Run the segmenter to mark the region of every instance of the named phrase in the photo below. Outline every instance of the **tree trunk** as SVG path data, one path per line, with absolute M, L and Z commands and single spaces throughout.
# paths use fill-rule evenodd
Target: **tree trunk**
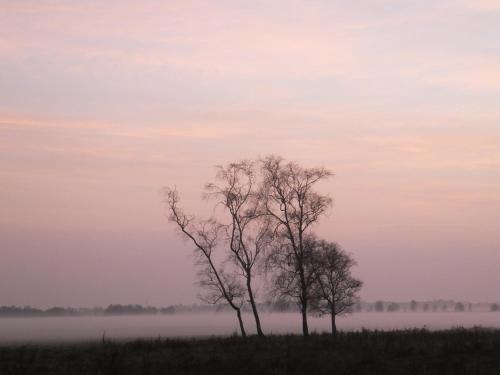
M 254 298 L 253 293 L 251 286 L 251 281 L 250 277 L 247 277 L 247 289 L 249 294 L 249 298 L 252 309 L 254 316 L 256 325 L 257 333 L 259 337 L 264 337 L 264 334 L 261 327 L 260 319 L 258 313 L 258 312 Z
M 241 315 L 241 311 L 240 308 L 237 308 L 236 311 L 237 311 L 237 315 L 240 327 L 242 337 L 245 338 L 246 338 L 246 333 L 243 322 Z
M 331 313 L 331 332 L 334 339 L 336 338 L 337 334 L 336 319 L 336 315 L 334 309 L 335 308 L 332 308 Z
M 302 323 L 303 335 L 304 337 L 308 337 L 309 335 L 308 325 L 307 316 L 307 303 L 305 303 L 302 307 L 301 311 L 302 315 Z
M 302 266 L 300 266 L 300 271 L 301 299 L 301 304 L 302 322 L 303 336 L 308 338 L 309 334 L 307 318 L 308 296 L 306 283 L 305 280 L 304 270 Z

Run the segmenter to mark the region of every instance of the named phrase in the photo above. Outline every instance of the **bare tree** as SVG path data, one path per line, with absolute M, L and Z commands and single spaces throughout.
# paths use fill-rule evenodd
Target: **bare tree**
M 274 247 L 267 257 L 265 262 L 266 272 L 271 275 L 271 294 L 277 301 L 284 302 L 293 302 L 300 308 L 302 313 L 304 290 L 307 290 L 308 302 L 314 298 L 314 285 L 317 274 L 316 268 L 318 264 L 315 260 L 312 246 L 315 238 L 311 235 L 306 235 L 304 238 L 303 250 L 300 258 L 301 267 L 299 267 L 289 241 L 286 238 L 276 239 L 274 243 Z
M 198 221 L 192 216 L 186 215 L 183 210 L 179 206 L 179 197 L 178 192 L 174 189 L 166 188 L 165 192 L 169 213 L 169 221 L 177 225 L 180 230 L 195 246 L 196 263 L 199 268 L 199 284 L 206 290 L 206 294 L 200 298 L 208 303 L 216 304 L 224 300 L 236 313 L 242 337 L 246 337 L 246 333 L 241 314 L 241 308 L 244 302 L 245 294 L 245 289 L 234 274 L 226 272 L 221 266 L 217 267 L 214 258 L 214 252 L 221 241 L 223 227 L 213 219 L 202 221 Z
M 275 251 L 285 252 L 277 257 L 291 262 L 290 268 L 295 269 L 297 281 L 299 288 L 296 300 L 301 310 L 303 335 L 307 337 L 309 333 L 307 318 L 307 313 L 310 296 L 310 285 L 307 279 L 307 271 L 306 267 L 308 254 L 305 244 L 306 237 L 312 226 L 326 213 L 332 202 L 329 196 L 318 193 L 315 188 L 318 183 L 332 176 L 331 172 L 323 168 L 304 168 L 294 162 L 285 162 L 281 157 L 269 156 L 260 161 L 263 180 L 260 197 L 264 205 L 264 213 L 273 219 L 274 231 L 278 237 L 285 240 L 285 245 L 275 247 Z
M 256 265 L 261 256 L 272 241 L 272 233 L 270 229 L 270 221 L 268 217 L 262 214 L 261 203 L 257 191 L 256 173 L 254 162 L 247 160 L 243 160 L 223 166 L 218 166 L 216 178 L 219 184 L 215 183 L 206 184 L 206 197 L 215 199 L 229 216 L 229 223 L 224 225 L 227 241 L 229 245 L 230 258 L 240 271 L 244 279 L 249 300 L 255 320 L 258 336 L 264 336 L 261 326 L 252 283 L 257 269 Z
M 353 258 L 338 246 L 337 244 L 329 242 L 316 240 L 312 245 L 314 261 L 317 265 L 315 268 L 316 273 L 314 293 L 312 308 L 322 314 L 331 314 L 331 329 L 332 335 L 336 336 L 337 331 L 336 322 L 336 316 L 342 314 L 352 312 L 353 307 L 359 300 L 358 293 L 362 286 L 362 282 L 351 275 L 351 268 L 356 264 Z

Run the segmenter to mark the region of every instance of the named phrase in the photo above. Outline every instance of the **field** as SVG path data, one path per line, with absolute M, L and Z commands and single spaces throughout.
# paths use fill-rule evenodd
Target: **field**
M 245 340 L 239 337 L 191 339 L 169 339 L 122 341 L 109 341 L 105 339 L 100 342 L 88 343 L 24 345 L 4 345 L 0 347 L 0 374 L 209 374 L 443 374 L 500 374 L 500 330 L 470 329 L 455 329 L 444 331 L 431 332 L 424 330 L 389 331 L 368 331 L 340 333 L 335 343 L 330 335 L 313 335 L 307 339 L 294 335 L 269 336 L 262 340 L 252 336 Z

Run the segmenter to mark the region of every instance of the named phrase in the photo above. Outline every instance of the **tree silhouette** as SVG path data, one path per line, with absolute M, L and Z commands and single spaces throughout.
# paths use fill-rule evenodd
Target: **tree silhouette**
M 316 265 L 314 269 L 316 277 L 314 279 L 315 286 L 313 290 L 313 297 L 311 307 L 322 314 L 330 314 L 331 318 L 331 329 L 332 335 L 336 336 L 337 331 L 336 322 L 336 316 L 342 314 L 352 312 L 353 307 L 359 300 L 358 293 L 362 286 L 362 282 L 351 275 L 351 268 L 356 264 L 353 258 L 343 250 L 335 243 L 328 242 L 320 240 L 315 240 L 308 244 L 313 247 L 314 261 Z
M 235 275 L 224 270 L 222 265 L 217 266 L 215 262 L 214 255 L 221 239 L 222 230 L 222 226 L 213 219 L 201 221 L 197 221 L 194 216 L 187 216 L 179 206 L 180 199 L 178 193 L 175 189 L 166 188 L 165 192 L 169 213 L 169 221 L 177 225 L 180 230 L 195 246 L 196 264 L 199 268 L 198 274 L 200 286 L 204 288 L 207 293 L 199 297 L 204 301 L 208 303 L 216 304 L 223 300 L 236 312 L 239 325 L 242 337 L 246 337 L 246 333 L 241 315 L 241 308 L 244 302 L 245 292 L 244 288 Z
M 272 219 L 276 236 L 280 242 L 280 246 L 274 246 L 274 251 L 281 254 L 274 254 L 275 258 L 286 263 L 281 263 L 281 270 L 294 270 L 293 278 L 286 272 L 281 274 L 286 277 L 282 282 L 293 282 L 298 288 L 292 288 L 297 294 L 292 295 L 301 310 L 303 335 L 308 337 L 309 333 L 307 315 L 312 283 L 307 268 L 310 255 L 306 247 L 306 238 L 312 227 L 326 213 L 332 202 L 329 196 L 318 193 L 315 189 L 318 183 L 332 176 L 331 172 L 323 168 L 304 168 L 294 162 L 285 162 L 281 157 L 269 156 L 261 160 L 261 171 L 263 175 L 263 182 L 260 197 L 264 203 L 264 213 Z M 286 291 L 283 284 L 278 286 L 278 290 Z M 284 294 L 290 297 L 290 292 Z
M 223 166 L 217 166 L 216 183 L 210 183 L 206 185 L 205 197 L 215 200 L 217 206 L 223 207 L 223 213 L 229 216 L 228 224 L 223 224 L 230 253 L 230 258 L 242 274 L 255 321 L 258 335 L 263 336 L 260 320 L 255 299 L 255 294 L 252 284 L 256 271 L 256 265 L 264 251 L 272 244 L 273 234 L 271 230 L 269 217 L 263 214 L 262 203 L 258 195 L 257 179 L 255 167 L 255 163 L 249 160 L 243 160 Z

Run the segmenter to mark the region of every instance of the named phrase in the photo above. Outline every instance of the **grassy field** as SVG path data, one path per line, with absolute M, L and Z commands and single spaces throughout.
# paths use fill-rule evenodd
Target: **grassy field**
M 98 343 L 90 343 L 0 346 L 0 375 L 17 374 L 198 374 L 390 374 L 448 374 L 452 375 L 469 374 L 500 374 L 500 330 L 462 329 L 445 331 L 431 332 L 424 330 L 392 331 L 369 331 L 340 333 L 335 343 L 329 335 L 313 335 L 305 341 L 301 336 L 270 336 L 260 340 L 256 337 L 251 337 L 246 340 L 236 337 L 193 339 L 166 339 L 119 342 L 105 340 Z

